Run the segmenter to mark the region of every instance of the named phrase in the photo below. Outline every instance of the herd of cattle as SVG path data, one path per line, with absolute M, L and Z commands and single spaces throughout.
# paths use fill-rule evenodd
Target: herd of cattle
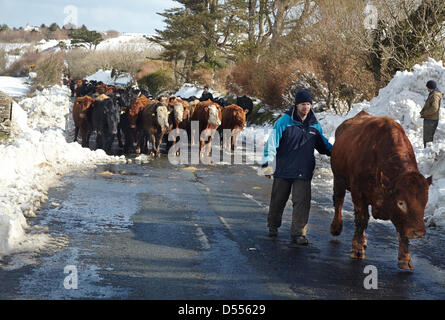
M 198 121 L 199 137 L 206 136 L 208 141 L 202 138 L 199 145 L 200 155 L 204 152 L 206 141 L 209 152 L 215 130 L 222 131 L 227 128 L 231 133 L 230 141 L 232 151 L 236 148 L 237 140 L 246 123 L 246 115 L 252 110 L 253 104 L 251 99 L 245 96 L 237 98 L 237 104 L 229 104 L 221 98 L 212 100 L 202 101 L 195 97 L 185 98 L 163 95 L 156 97 L 151 96 L 149 92 L 131 87 L 125 88 L 109 85 L 94 81 L 68 79 L 67 83 L 71 90 L 71 96 L 75 98 L 72 114 L 75 126 L 75 142 L 80 134 L 83 147 L 88 147 L 91 134 L 96 132 L 96 148 L 102 149 L 110 155 L 112 151 L 112 145 L 116 137 L 124 154 L 133 153 L 149 153 L 156 156 L 160 156 L 160 147 L 164 137 L 172 130 L 178 131 L 182 129 L 187 131 L 188 137 L 192 137 L 191 130 L 193 121 Z M 152 147 L 148 151 L 148 141 Z M 174 145 L 175 140 L 167 145 Z

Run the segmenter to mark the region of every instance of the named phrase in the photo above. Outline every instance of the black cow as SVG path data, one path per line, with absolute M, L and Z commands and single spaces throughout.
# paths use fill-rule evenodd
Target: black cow
M 198 100 L 200 99 L 195 96 L 191 96 L 188 98 L 182 100 L 185 100 L 189 102 L 196 101 L 194 100 Z
M 218 104 L 222 107 L 226 107 L 226 106 L 230 105 L 226 100 L 221 97 L 216 97 L 218 98 L 214 98 L 212 101 L 217 103 Z
M 114 103 L 118 108 L 120 112 L 119 125 L 118 123 L 117 136 L 120 149 L 124 147 L 124 145 L 122 140 L 122 136 L 126 140 L 128 136 L 129 129 L 128 116 L 127 111 L 131 104 L 134 100 L 131 90 L 119 88 L 113 95 L 112 98 Z M 124 154 L 128 152 L 128 150 L 124 150 Z
M 245 95 L 243 96 L 241 96 L 237 97 L 236 101 L 236 105 L 240 106 L 241 107 L 245 110 L 249 110 L 247 114 L 245 115 L 249 115 L 252 112 L 253 108 L 253 100 Z
M 92 115 L 92 126 L 94 131 L 96 131 L 96 149 L 103 149 L 107 154 L 111 154 L 111 149 L 114 138 L 117 134 L 120 115 L 120 111 L 119 107 L 115 104 L 111 98 L 105 95 L 100 95 L 96 100 L 93 106 Z
M 92 96 L 93 96 L 96 90 L 96 86 L 94 82 L 83 80 L 83 82 L 81 86 L 77 87 L 76 92 L 76 96 L 78 97 L 87 96 L 85 95 Z

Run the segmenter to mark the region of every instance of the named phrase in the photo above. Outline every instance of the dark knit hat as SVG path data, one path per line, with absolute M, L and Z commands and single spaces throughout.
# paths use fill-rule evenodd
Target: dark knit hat
M 295 105 L 297 105 L 301 103 L 308 102 L 312 104 L 312 97 L 308 90 L 299 90 L 295 95 Z
M 437 88 L 437 83 L 435 81 L 431 80 L 427 82 L 426 87 L 429 89 L 433 90 Z

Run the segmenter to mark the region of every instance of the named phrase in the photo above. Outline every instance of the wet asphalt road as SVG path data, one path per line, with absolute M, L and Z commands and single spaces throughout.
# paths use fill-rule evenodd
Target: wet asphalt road
M 8 257 L 3 263 L 5 267 L 0 270 L 0 299 L 349 299 L 445 299 L 445 258 L 443 254 L 445 239 L 443 232 L 428 229 L 426 238 L 413 241 L 410 245 L 415 272 L 402 271 L 397 268 L 397 237 L 392 224 L 371 222 L 367 230 L 368 242 L 367 256 L 365 261 L 353 261 L 349 259 L 353 228 L 352 205 L 348 194 L 345 203 L 344 226 L 342 236 L 335 238 L 329 234 L 329 226 L 333 215 L 331 186 L 322 181 L 329 169 L 316 169 L 312 192 L 312 205 L 308 231 L 309 247 L 289 248 L 291 206 L 288 202 L 278 237 L 275 241 L 267 237 L 266 219 L 272 181 L 258 175 L 252 167 L 245 165 L 229 166 L 225 165 L 211 166 L 198 165 L 194 167 L 171 165 L 165 156 L 144 165 L 109 165 L 90 170 L 73 172 L 62 179 L 61 185 L 50 190 L 48 202 L 30 223 L 48 227 L 49 233 L 54 237 L 55 249 L 42 252 L 34 258 L 38 263 L 8 269 L 8 258 L 12 264 L 18 257 Z M 368 265 L 376 266 L 378 273 L 378 289 L 364 289 L 365 276 L 364 268 Z M 65 289 L 64 282 L 71 272 L 63 273 L 66 266 L 74 266 L 77 270 L 77 289 Z

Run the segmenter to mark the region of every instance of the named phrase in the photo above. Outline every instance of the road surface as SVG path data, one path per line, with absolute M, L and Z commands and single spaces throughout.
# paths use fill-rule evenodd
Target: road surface
M 329 227 L 333 215 L 332 194 L 328 168 L 317 169 L 313 180 L 312 203 L 308 232 L 309 247 L 289 248 L 291 206 L 288 202 L 277 240 L 267 238 L 266 219 L 272 181 L 257 175 L 253 167 L 247 165 L 183 166 L 172 166 L 164 156 L 145 165 L 128 164 L 100 166 L 92 170 L 76 171 L 64 177 L 60 185 L 49 190 L 49 200 L 30 224 L 45 227 L 54 239 L 53 246 L 34 255 L 19 254 L 4 258 L 0 271 L 0 299 L 349 299 L 445 299 L 445 257 L 443 253 L 445 238 L 440 230 L 428 229 L 426 238 L 411 241 L 412 260 L 416 269 L 412 272 L 398 270 L 397 265 L 397 236 L 392 224 L 371 221 L 367 232 L 368 246 L 365 261 L 351 261 L 349 255 L 353 231 L 352 205 L 348 194 L 345 203 L 344 226 L 342 235 L 336 238 L 330 236 Z M 364 284 L 370 280 L 364 272 L 367 265 L 375 266 L 377 289 L 366 289 Z

